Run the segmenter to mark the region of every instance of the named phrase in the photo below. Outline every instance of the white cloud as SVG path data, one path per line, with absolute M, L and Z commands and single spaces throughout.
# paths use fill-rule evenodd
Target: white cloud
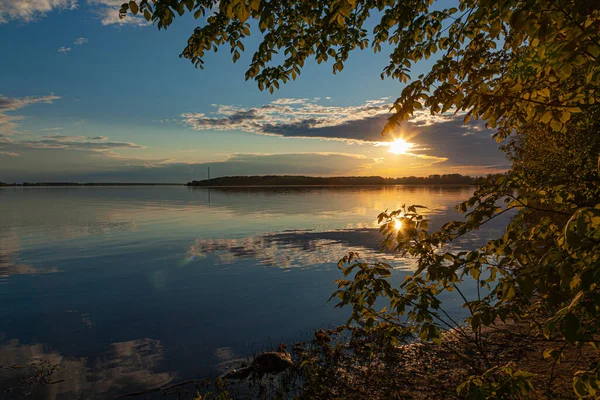
M 73 43 L 76 46 L 81 46 L 88 42 L 88 40 L 87 39 L 83 37 L 78 37 L 80 38 L 75 39 Z M 57 51 L 64 54 L 68 53 L 72 51 L 72 47 L 62 46 Z
M 17 157 L 21 154 L 17 152 L 0 151 L 0 156 L 4 156 Z
M 95 13 L 98 17 L 103 25 L 123 25 L 144 26 L 148 25 L 147 21 L 139 15 L 137 16 L 133 16 L 129 14 L 123 18 L 119 18 L 119 12 L 121 5 L 126 1 L 122 0 L 88 0 L 88 3 L 95 7 Z
M 352 142 L 379 141 L 381 137 L 376 140 L 366 137 L 365 132 L 343 135 L 333 135 L 328 132 L 315 133 L 316 131 L 339 127 L 352 122 L 368 121 L 388 114 L 390 107 L 386 99 L 370 100 L 361 105 L 344 107 L 319 104 L 317 99 L 297 99 L 281 98 L 261 107 L 248 109 L 240 107 L 225 105 L 214 105 L 217 110 L 209 115 L 202 113 L 188 113 L 182 114 L 183 122 L 197 130 L 234 130 L 274 136 L 317 137 L 321 139 L 340 140 Z M 307 134 L 310 130 L 315 134 Z
M 0 0 L 0 24 L 15 21 L 28 23 L 44 17 L 52 11 L 71 10 L 77 8 L 79 4 L 79 0 Z M 92 13 L 96 14 L 98 18 L 103 25 L 123 25 L 144 26 L 149 24 L 140 16 L 133 16 L 129 15 L 122 19 L 119 16 L 119 8 L 126 0 L 86 0 L 91 7 Z M 74 44 L 81 45 L 88 41 L 84 38 L 79 38 Z M 77 42 L 81 39 L 83 39 L 83 42 Z
M 48 13 L 55 10 L 71 10 L 76 8 L 78 4 L 76 0 L 0 0 L 0 23 L 6 23 L 13 20 L 15 21 L 30 22 L 36 19 L 44 16 Z

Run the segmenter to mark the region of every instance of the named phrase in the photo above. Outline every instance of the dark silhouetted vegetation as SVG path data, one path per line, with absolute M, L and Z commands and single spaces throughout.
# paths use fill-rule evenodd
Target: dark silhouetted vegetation
M 104 182 L 100 183 L 88 183 L 66 182 L 34 182 L 12 183 L 11 184 L 0 182 L 0 187 L 14 187 L 18 186 L 27 187 L 34 187 L 57 186 L 156 186 L 181 185 L 177 183 L 121 183 L 123 182 L 115 183 Z
M 432 175 L 424 177 L 385 178 L 378 176 L 363 177 L 359 176 L 353 177 L 321 177 L 278 175 L 256 176 L 234 176 L 222 177 L 205 180 L 188 182 L 186 186 L 301 186 L 350 186 L 373 185 L 420 185 L 418 184 L 441 185 L 451 184 L 460 185 L 468 185 L 475 184 L 478 178 L 474 178 L 457 174 L 447 174 L 443 175 Z

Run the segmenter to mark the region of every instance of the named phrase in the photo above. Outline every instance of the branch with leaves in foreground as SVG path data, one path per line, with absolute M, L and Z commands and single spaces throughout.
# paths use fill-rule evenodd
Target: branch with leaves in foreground
M 457 325 L 444 310 L 439 297 L 446 292 L 458 292 L 462 305 L 469 313 L 467 320 L 469 335 L 459 326 L 457 332 L 473 342 L 473 348 L 482 360 L 487 359 L 486 349 L 479 344 L 481 328 L 509 322 L 527 324 L 533 337 L 540 337 L 552 346 L 547 348 L 544 355 L 559 362 L 565 361 L 561 346 L 567 343 L 596 352 L 598 343 L 600 292 L 598 287 L 600 260 L 600 206 L 582 207 L 574 203 L 574 196 L 563 187 L 531 188 L 525 186 L 518 173 L 512 172 L 505 176 L 481 185 L 472 198 L 457 206 L 457 211 L 465 212 L 465 220 L 449 222 L 437 231 L 429 233 L 426 217 L 418 212 L 419 206 L 404 207 L 400 210 L 379 215 L 385 239 L 383 245 L 416 262 L 416 269 L 397 289 L 390 281 L 393 269 L 389 264 L 365 262 L 352 253 L 339 262 L 345 277 L 352 275 L 352 279 L 338 280 L 339 290 L 332 296 L 339 299 L 338 307 L 348 306 L 352 308 L 351 321 L 358 322 L 368 330 L 381 334 L 392 344 L 399 344 L 402 338 L 416 336 L 425 341 L 441 342 L 441 331 Z M 453 241 L 470 233 L 511 210 L 516 213 L 512 216 L 503 236 L 476 250 L 456 252 L 452 248 Z M 582 397 L 597 395 L 600 364 L 587 371 L 580 371 L 574 378 L 575 393 Z M 478 286 L 477 297 L 469 298 L 460 289 L 467 281 Z M 476 379 L 484 383 L 502 369 L 488 365 L 489 369 Z M 590 185 L 590 196 L 597 196 L 597 186 Z M 465 385 L 475 390 L 472 376 Z M 386 308 L 380 309 L 381 300 L 385 298 Z
M 597 83 L 600 76 L 600 4 L 590 0 L 459 0 L 456 7 L 441 9 L 433 0 L 327 0 L 282 2 L 275 0 L 133 0 L 121 5 L 121 16 L 140 14 L 160 29 L 166 29 L 178 18 L 190 13 L 200 24 L 192 33 L 180 56 L 191 61 L 197 68 L 203 68 L 207 53 L 228 46 L 233 62 L 240 60 L 247 39 L 252 33 L 261 37 L 261 42 L 253 52 L 245 77 L 256 81 L 260 89 L 274 91 L 283 83 L 296 79 L 307 61 L 331 62 L 333 74 L 341 72 L 352 51 L 370 48 L 375 52 L 389 52 L 389 63 L 380 76 L 399 80 L 408 84 L 393 105 L 391 116 L 384 132 L 394 130 L 397 124 L 409 118 L 415 110 L 425 107 L 436 113 L 452 110 L 466 112 L 465 121 L 480 117 L 492 127 L 498 127 L 500 137 L 506 137 L 515 128 L 525 123 L 543 123 L 561 131 L 573 115 L 597 103 L 600 99 Z M 432 56 L 436 60 L 430 71 L 417 77 L 411 76 L 410 71 L 415 64 Z

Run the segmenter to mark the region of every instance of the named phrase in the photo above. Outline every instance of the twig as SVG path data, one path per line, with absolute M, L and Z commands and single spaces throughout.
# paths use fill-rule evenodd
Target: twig
M 161 387 L 147 390 L 138 392 L 129 393 L 121 395 L 114 397 L 114 399 L 120 398 L 137 396 L 155 392 L 164 391 L 172 389 L 178 387 L 194 383 L 202 383 L 202 381 L 193 380 L 189 380 L 183 382 L 165 387 Z

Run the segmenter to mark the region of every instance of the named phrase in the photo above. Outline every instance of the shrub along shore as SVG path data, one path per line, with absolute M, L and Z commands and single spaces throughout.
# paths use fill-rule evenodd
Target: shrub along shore
M 369 399 L 373 400 L 400 399 L 461 399 L 469 392 L 472 399 L 488 399 L 491 392 L 499 394 L 497 398 L 565 400 L 577 398 L 572 387 L 572 376 L 579 370 L 587 368 L 600 360 L 599 354 L 574 345 L 561 345 L 561 350 L 569 361 L 559 363 L 544 350 L 552 345 L 552 340 L 531 336 L 527 325 L 500 322 L 475 333 L 470 328 L 460 327 L 444 332 L 439 343 L 415 341 L 397 346 L 381 346 L 381 339 L 359 327 L 315 331 L 311 340 L 297 343 L 288 353 L 286 345 L 280 344 L 277 350 L 257 354 L 253 359 L 224 374 L 214 382 L 202 381 L 190 381 L 142 392 L 126 394 L 118 397 L 146 396 L 152 393 L 169 398 L 200 400 L 219 399 Z M 492 370 L 493 380 L 467 379 L 485 373 Z M 519 396 L 526 385 L 531 391 L 527 397 Z M 502 394 L 515 394 L 503 398 Z

